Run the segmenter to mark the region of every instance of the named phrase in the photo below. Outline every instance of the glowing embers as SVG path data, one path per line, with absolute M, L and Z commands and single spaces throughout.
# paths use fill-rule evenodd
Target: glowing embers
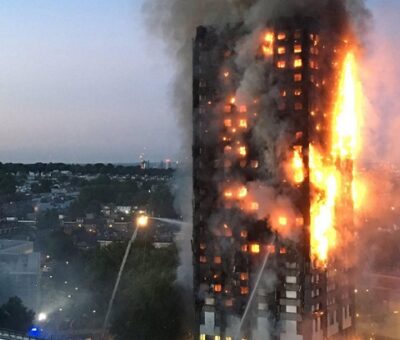
M 263 40 L 261 48 L 264 56 L 267 57 L 269 57 L 273 55 L 274 45 L 274 35 L 272 32 L 268 32 L 264 34 Z

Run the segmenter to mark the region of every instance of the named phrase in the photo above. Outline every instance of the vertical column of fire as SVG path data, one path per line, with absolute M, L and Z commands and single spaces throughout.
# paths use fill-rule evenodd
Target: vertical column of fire
M 311 239 L 311 257 L 317 267 L 325 268 L 329 261 L 330 255 L 334 256 L 335 249 L 346 241 L 346 235 L 351 228 L 354 199 L 353 191 L 354 163 L 359 146 L 360 108 L 360 89 L 358 84 L 355 54 L 347 44 L 338 63 L 337 85 L 334 91 L 334 103 L 331 110 L 328 131 L 329 140 L 325 149 L 318 145 L 311 143 L 310 148 L 310 179 L 313 190 L 313 196 L 311 210 L 311 223 L 310 227 Z

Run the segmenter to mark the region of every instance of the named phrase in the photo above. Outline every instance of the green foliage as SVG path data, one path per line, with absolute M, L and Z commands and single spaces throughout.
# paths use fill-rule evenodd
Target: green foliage
M 6 195 L 15 194 L 16 188 L 16 184 L 17 184 L 16 180 L 14 176 L 8 173 L 0 173 L 0 195 Z
M 173 247 L 165 249 L 156 249 L 142 245 L 141 249 L 137 247 L 131 255 L 128 268 L 121 284 L 121 288 L 116 300 L 114 312 L 112 316 L 112 324 L 111 331 L 117 340 L 138 339 L 177 339 L 179 334 L 182 306 L 178 289 L 175 283 L 178 261 L 177 250 Z
M 48 193 L 51 191 L 52 181 L 47 179 L 43 179 L 38 182 L 40 183 L 34 183 L 31 185 L 31 189 L 32 193 L 38 194 L 39 193 Z
M 101 173 L 101 174 L 116 175 L 151 175 L 170 176 L 173 174 L 173 170 L 169 169 L 168 170 L 162 169 L 150 169 L 142 170 L 139 165 L 132 166 L 126 165 L 100 164 L 102 163 L 92 164 L 75 164 L 53 163 L 38 163 L 32 164 L 10 163 L 0 163 L 0 172 L 12 173 L 16 174 L 17 172 L 24 173 L 32 172 L 37 173 L 56 171 L 70 171 L 74 174 L 90 174 L 95 175 Z
M 156 187 L 156 188 L 152 193 L 149 200 L 149 208 L 153 211 L 154 215 L 167 218 L 176 218 L 177 214 L 174 208 L 173 203 L 174 199 L 171 193 L 169 186 L 164 184 Z
M 55 209 L 49 209 L 39 214 L 37 220 L 37 224 L 38 228 L 43 229 L 53 229 L 58 228 L 60 224 L 58 211 Z
M 178 265 L 178 256 L 176 248 L 156 249 L 145 240 L 138 240 L 134 245 L 127 262 L 121 281 L 120 288 L 117 294 L 112 313 L 111 331 L 116 340 L 135 339 L 177 339 L 180 333 L 182 314 L 181 294 L 175 283 L 176 277 L 176 269 Z M 86 271 L 88 277 L 87 286 L 96 286 L 93 296 L 98 310 L 106 310 L 107 304 L 111 294 L 122 258 L 125 251 L 126 243 L 117 243 L 106 247 L 97 249 L 90 254 Z
M 16 297 L 11 297 L 7 302 L 0 307 L 0 328 L 12 330 L 20 332 L 26 332 L 32 325 L 34 318 L 35 314 L 32 310 L 28 310 L 23 304 L 20 298 Z

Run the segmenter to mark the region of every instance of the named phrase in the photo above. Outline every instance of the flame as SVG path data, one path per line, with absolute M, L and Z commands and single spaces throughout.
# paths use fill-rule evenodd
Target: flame
M 332 113 L 331 142 L 325 152 L 310 143 L 309 156 L 310 180 L 313 192 L 313 198 L 311 204 L 311 220 L 310 224 L 311 242 L 311 258 L 318 267 L 326 267 L 330 254 L 337 245 L 340 232 L 342 228 L 339 220 L 345 213 L 344 209 L 352 209 L 344 204 L 347 186 L 351 188 L 350 198 L 356 207 L 359 194 L 357 181 L 353 181 L 354 173 L 353 162 L 356 158 L 359 147 L 360 111 L 360 88 L 357 73 L 355 55 L 350 51 L 345 56 L 339 78 L 334 107 Z
M 360 116 L 359 107 L 360 91 L 357 78 L 357 73 L 355 57 L 353 53 L 349 52 L 345 58 L 339 86 L 338 96 L 334 110 L 333 131 L 333 156 L 336 158 L 354 160 L 357 152 L 359 149 L 359 128 Z
M 302 154 L 302 147 L 300 146 L 294 146 L 293 151 L 291 162 L 292 178 L 293 182 L 296 184 L 300 184 L 304 181 L 305 177 L 305 169 Z
M 245 146 L 240 146 L 239 149 L 239 154 L 242 156 L 246 156 L 247 154 L 247 150 Z
M 244 198 L 246 197 L 248 192 L 246 187 L 242 186 L 244 187 L 240 187 L 238 191 L 238 198 Z
M 272 32 L 267 32 L 264 36 L 262 47 L 262 51 L 265 57 L 272 56 L 273 54 L 274 35 Z

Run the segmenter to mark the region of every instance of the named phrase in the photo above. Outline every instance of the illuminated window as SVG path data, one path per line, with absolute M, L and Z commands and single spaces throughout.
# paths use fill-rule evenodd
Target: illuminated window
M 277 39 L 280 40 L 285 40 L 286 38 L 286 33 L 282 32 L 280 32 L 279 34 L 278 32 Z
M 215 340 L 221 340 L 221 337 L 217 335 L 216 335 L 214 339 Z
M 242 156 L 246 156 L 247 152 L 246 148 L 245 146 L 241 146 L 240 148 L 239 146 L 239 154 Z
M 233 196 L 233 195 L 232 191 L 228 190 L 224 192 L 225 199 L 226 198 L 232 198 Z
M 294 47 L 294 53 L 301 53 L 302 51 L 302 46 L 299 44 L 295 44 Z
M 273 253 L 271 254 L 275 253 L 275 245 L 270 244 L 268 245 L 267 246 L 267 252 L 269 253 Z
M 240 280 L 245 281 L 249 279 L 249 277 L 248 273 L 242 272 L 244 273 L 240 273 Z
M 206 335 L 204 334 L 200 334 L 200 340 L 206 340 Z
M 297 82 L 301 82 L 302 80 L 302 75 L 301 73 L 298 73 L 294 74 L 294 81 Z
M 286 90 L 282 90 L 281 89 L 280 94 L 282 97 L 286 97 L 287 95 L 287 94 Z
M 250 247 L 251 252 L 256 254 L 260 252 L 260 245 L 258 244 L 252 244 Z
M 303 104 L 299 102 L 296 102 L 295 105 L 295 110 L 297 111 L 298 110 L 302 110 L 303 108 Z
M 247 252 L 248 250 L 248 246 L 247 245 L 243 245 L 242 244 L 241 249 L 243 252 Z
M 216 256 L 214 259 L 214 263 L 217 264 L 221 264 L 222 262 L 222 260 L 220 256 Z
M 286 48 L 284 47 L 278 47 L 277 51 L 279 55 L 280 54 L 281 55 L 286 53 Z
M 230 119 L 225 119 L 224 122 L 224 126 L 227 127 L 231 127 L 232 125 L 232 120 Z
M 302 67 L 302 59 L 298 58 L 297 57 L 294 61 L 294 67 L 297 68 Z
M 296 96 L 300 96 L 302 94 L 302 90 L 300 89 L 295 89 L 294 92 L 295 97 Z
M 222 291 L 222 285 L 220 284 L 215 284 L 214 287 L 214 292 L 217 292 L 218 293 Z
M 226 340 L 232 340 L 232 337 L 228 336 L 227 335 Z
M 282 69 L 286 67 L 286 62 L 283 60 L 281 60 L 277 62 L 277 68 L 278 68 Z
M 280 254 L 286 254 L 287 252 L 286 248 L 282 247 L 280 250 Z
M 239 109 L 239 112 L 242 113 L 246 113 L 247 111 L 247 106 L 245 105 L 241 105 Z
M 243 238 L 246 238 L 248 234 L 249 233 L 245 230 L 243 230 L 240 232 L 240 236 Z
M 200 262 L 201 263 L 207 263 L 207 258 L 204 256 L 200 256 L 200 260 L 199 258 Z
M 300 227 L 304 225 L 304 219 L 301 217 L 297 217 L 296 220 L 296 226 Z
M 256 160 L 252 160 L 251 163 L 251 167 L 254 168 L 258 168 L 259 166 L 259 162 Z
M 247 120 L 245 119 L 240 119 L 239 122 L 239 127 L 243 128 L 247 128 Z
M 224 112 L 226 113 L 230 113 L 231 111 L 231 105 L 225 105 L 224 108 Z
M 245 295 L 249 294 L 249 288 L 247 287 L 240 287 L 240 291 L 241 295 Z
M 301 139 L 303 136 L 303 132 L 301 131 L 297 131 L 295 136 L 297 140 Z
M 201 250 L 205 250 L 206 248 L 206 244 L 204 243 L 200 243 L 200 248 Z

